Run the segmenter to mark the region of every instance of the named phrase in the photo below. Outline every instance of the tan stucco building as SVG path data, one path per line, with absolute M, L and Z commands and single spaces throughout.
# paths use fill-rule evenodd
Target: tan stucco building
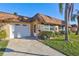
M 30 18 L 25 16 L 10 14 L 11 13 L 0 12 L 0 30 L 5 29 L 7 33 L 7 40 L 9 38 L 13 39 L 14 38 L 25 38 L 27 36 L 34 36 L 34 33 L 38 33 L 39 29 L 41 31 L 54 31 L 59 32 L 64 26 L 64 21 L 62 21 L 59 19 L 45 15 L 37 13 L 36 15 Z

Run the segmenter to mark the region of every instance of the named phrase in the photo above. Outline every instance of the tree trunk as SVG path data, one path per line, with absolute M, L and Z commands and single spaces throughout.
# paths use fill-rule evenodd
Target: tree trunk
M 76 33 L 77 36 L 79 33 L 79 15 L 77 18 L 78 25 Z
M 68 12 L 69 12 L 68 9 L 68 3 L 66 3 L 65 8 L 65 41 L 68 41 L 68 15 L 69 17 Z

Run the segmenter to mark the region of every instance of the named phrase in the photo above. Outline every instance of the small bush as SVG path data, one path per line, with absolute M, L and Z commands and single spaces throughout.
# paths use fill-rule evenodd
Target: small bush
M 60 31 L 58 32 L 53 32 L 52 36 L 55 37 L 57 37 L 61 35 L 64 35 L 66 33 L 64 31 Z
M 55 35 L 59 35 L 59 32 L 55 32 Z
M 55 37 L 55 32 L 52 32 L 52 37 Z
M 5 39 L 7 36 L 7 34 L 5 30 L 1 30 L 0 33 L 0 39 Z
M 52 37 L 56 37 L 60 35 L 60 32 L 53 32 L 52 35 Z
M 50 39 L 50 37 L 51 37 L 53 32 L 51 31 L 43 31 L 39 33 L 39 38 L 42 39 Z
M 60 31 L 61 36 L 62 35 L 65 34 L 65 31 Z

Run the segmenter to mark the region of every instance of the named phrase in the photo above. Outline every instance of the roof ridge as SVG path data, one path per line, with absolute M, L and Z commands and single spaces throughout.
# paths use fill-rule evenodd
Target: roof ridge
M 54 18 L 55 20 L 64 21 L 64 20 L 54 17 L 47 15 L 45 15 L 41 13 L 37 13 L 36 15 L 42 15 L 48 17 L 52 19 Z

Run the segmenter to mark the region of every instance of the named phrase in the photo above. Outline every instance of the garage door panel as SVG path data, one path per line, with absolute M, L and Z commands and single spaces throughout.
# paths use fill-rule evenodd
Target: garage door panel
M 12 25 L 14 29 L 14 33 L 12 34 L 14 34 L 14 38 L 23 38 L 24 37 L 25 39 L 26 36 L 30 36 L 30 25 L 28 24 L 26 25 Z
M 22 37 L 25 36 L 23 37 L 28 36 L 30 35 L 30 31 L 29 26 L 21 26 L 21 35 Z

